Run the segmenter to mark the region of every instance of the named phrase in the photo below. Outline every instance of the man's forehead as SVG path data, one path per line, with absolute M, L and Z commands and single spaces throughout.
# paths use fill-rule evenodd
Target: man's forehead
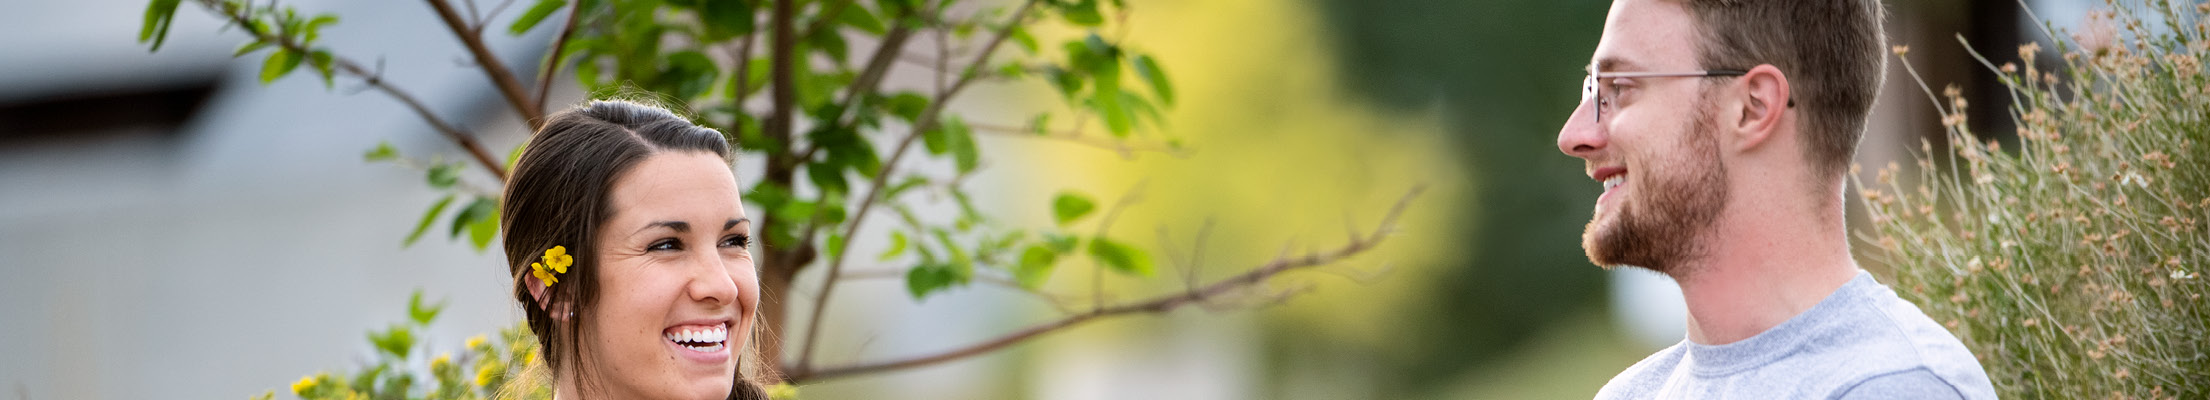
M 1694 34 L 1690 16 L 1680 4 L 1662 0 L 1617 0 L 1613 5 L 1607 17 L 1600 41 L 1589 66 L 1597 71 L 1634 71 L 1663 66 L 1681 68 L 1693 65 Z

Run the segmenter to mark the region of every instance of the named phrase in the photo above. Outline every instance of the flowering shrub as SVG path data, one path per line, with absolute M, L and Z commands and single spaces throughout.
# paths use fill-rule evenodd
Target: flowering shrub
M 481 334 L 468 338 L 458 352 L 441 352 L 423 363 L 412 357 L 432 352 L 431 342 L 418 340 L 416 333 L 426 328 L 442 310 L 443 304 L 429 305 L 422 304 L 422 293 L 417 291 L 410 302 L 408 321 L 368 334 L 368 340 L 377 352 L 376 362 L 352 374 L 326 371 L 304 376 L 290 386 L 290 393 L 306 400 L 464 400 L 491 399 L 518 400 L 551 400 L 551 389 L 542 368 L 537 368 L 539 347 L 533 334 L 521 323 L 499 330 L 496 340 Z M 797 394 L 793 386 L 779 384 L 767 389 L 772 399 L 793 400 Z M 274 399 L 277 393 L 271 390 L 251 398 L 255 400 Z M 517 380 L 524 382 L 510 387 L 509 382 Z
M 2061 66 L 2045 71 L 2033 62 L 2041 47 L 2032 43 L 2019 47 L 2020 63 L 1994 64 L 1974 54 L 1996 73 L 2016 101 L 2010 111 L 2018 126 L 2015 149 L 1978 138 L 1966 122 L 1966 102 L 1952 85 L 1941 108 L 1948 147 L 1939 153 L 1931 142 L 1920 146 L 1915 180 L 1897 176 L 1903 170 L 1892 164 L 1878 172 L 1876 188 L 1860 184 L 1873 226 L 1861 236 L 1878 247 L 1874 258 L 1893 266 L 1899 292 L 1942 323 L 1976 353 L 2004 398 L 2210 398 L 2210 302 L 2202 269 L 2210 259 L 2210 239 L 2203 232 L 2210 219 L 2210 120 L 2210 81 L 2200 60 L 2210 56 L 2210 3 L 2191 5 L 2154 1 L 2130 9 L 2116 5 L 2097 13 L 2071 42 L 2056 41 Z

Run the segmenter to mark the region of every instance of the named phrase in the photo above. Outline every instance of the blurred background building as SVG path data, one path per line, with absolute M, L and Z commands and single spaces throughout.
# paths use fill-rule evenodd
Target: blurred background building
M 1608 0 L 1130 1 L 1129 40 L 1164 61 L 1183 93 L 1165 129 L 1198 149 L 1186 158 L 1145 155 L 1129 160 L 1097 149 L 1016 138 L 984 139 L 996 165 L 976 185 L 1002 195 L 981 202 L 1043 222 L 1045 197 L 1068 187 L 1110 198 L 1142 185 L 1144 197 L 1116 230 L 1146 242 L 1189 244 L 1206 220 L 1217 226 L 1197 277 L 1217 277 L 1260 263 L 1282 249 L 1326 248 L 1340 242 L 1346 225 L 1368 227 L 1403 190 L 1423 182 L 1436 189 L 1417 203 L 1405 229 L 1381 251 L 1323 271 L 1300 274 L 1274 289 L 1310 291 L 1285 302 L 1107 321 L 971 360 L 805 387 L 806 398 L 1290 399 L 1586 397 L 1618 370 L 1682 336 L 1677 292 L 1664 278 L 1637 271 L 1601 271 L 1583 259 L 1577 240 L 1599 188 L 1551 143 L 1577 98 L 1581 69 L 1597 40 Z M 0 397 L 31 399 L 235 398 L 279 388 L 310 371 L 351 368 L 372 356 L 362 333 L 403 319 L 407 294 L 418 289 L 451 305 L 424 340 L 444 349 L 516 321 L 499 255 L 444 240 L 442 225 L 411 249 L 399 243 L 434 198 L 417 170 L 361 163 L 360 153 L 385 140 L 411 155 L 460 154 L 400 104 L 341 78 L 333 91 L 304 73 L 263 87 L 254 80 L 260 59 L 228 57 L 243 38 L 188 4 L 158 54 L 135 42 L 145 0 L 0 1 L 0 103 Z M 302 0 L 285 4 L 344 15 L 323 39 L 344 54 L 386 65 L 385 75 L 503 150 L 526 134 L 425 5 L 401 2 Z M 1021 295 L 977 286 L 915 303 L 896 281 L 856 282 L 835 305 L 822 356 L 832 362 L 917 354 L 982 339 L 1051 317 L 1051 309 Z M 2001 93 L 1954 39 L 1961 34 L 1983 55 L 2010 60 L 2020 40 L 2046 40 L 2011 0 L 1938 0 L 1890 4 L 1888 30 L 1935 88 L 1954 81 L 1976 99 L 1975 124 L 2004 124 Z M 1871 168 L 1902 158 L 1938 125 L 1918 85 L 1893 66 L 1859 159 Z M 986 89 L 958 106 L 985 114 L 1048 93 L 1043 87 Z M 507 60 L 536 60 L 547 38 L 542 30 L 528 37 L 489 36 Z M 2090 1 L 2027 1 L 2041 18 L 2077 24 Z M 1131 294 L 1170 290 L 1176 281 L 1108 283 Z

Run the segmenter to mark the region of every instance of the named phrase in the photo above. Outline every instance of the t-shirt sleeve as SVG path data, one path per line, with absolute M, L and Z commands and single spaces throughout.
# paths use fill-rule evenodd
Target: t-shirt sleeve
M 1872 377 L 1846 389 L 1834 398 L 1845 400 L 1871 399 L 1963 399 L 1962 395 L 1955 387 L 1925 368 L 1917 368 Z

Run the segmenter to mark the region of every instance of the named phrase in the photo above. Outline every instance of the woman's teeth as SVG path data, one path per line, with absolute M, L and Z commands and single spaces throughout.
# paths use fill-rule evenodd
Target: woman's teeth
M 663 333 L 664 337 L 668 340 L 687 349 L 700 352 L 714 352 L 722 350 L 727 336 L 727 328 L 723 326 L 697 326 L 670 330 Z

